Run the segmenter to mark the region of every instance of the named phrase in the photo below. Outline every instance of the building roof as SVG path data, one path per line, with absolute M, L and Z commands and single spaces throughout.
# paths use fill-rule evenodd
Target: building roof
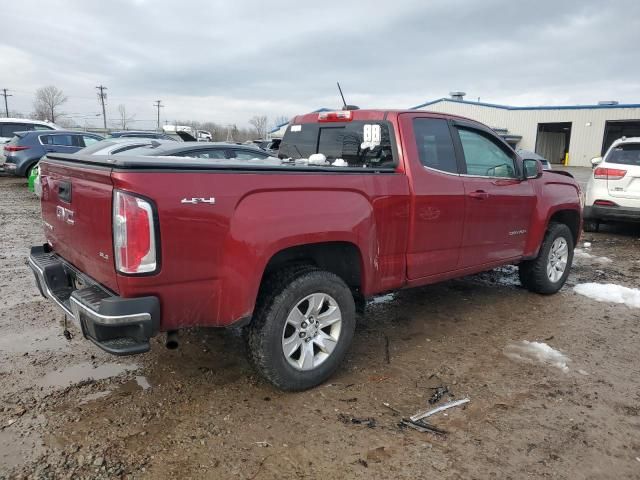
M 526 106 L 520 107 L 471 101 L 465 100 L 456 100 L 444 97 L 442 98 L 431 101 L 412 107 L 411 108 L 412 110 L 419 109 L 438 103 L 445 101 L 447 102 L 496 108 L 507 110 L 568 110 L 591 109 L 609 109 L 632 108 L 640 108 L 640 104 L 610 104 L 582 105 L 548 106 Z

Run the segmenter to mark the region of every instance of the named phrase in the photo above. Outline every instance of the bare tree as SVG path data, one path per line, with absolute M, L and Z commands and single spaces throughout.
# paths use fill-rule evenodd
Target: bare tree
M 66 102 L 68 98 L 64 94 L 61 90 L 52 85 L 37 90 L 34 105 L 35 115 L 37 119 L 44 120 L 48 120 L 55 122 L 56 118 L 62 113 L 59 111 L 59 107 Z
M 267 131 L 267 123 L 268 121 L 267 116 L 261 115 L 263 116 L 254 116 L 249 120 L 249 124 L 253 126 L 257 133 L 260 138 L 266 137 Z
M 126 130 L 128 126 L 128 124 L 132 122 L 135 118 L 135 115 L 129 116 L 127 116 L 126 107 L 124 104 L 120 104 L 119 106 L 118 104 L 118 112 L 119 116 L 120 128 L 122 128 L 122 130 Z

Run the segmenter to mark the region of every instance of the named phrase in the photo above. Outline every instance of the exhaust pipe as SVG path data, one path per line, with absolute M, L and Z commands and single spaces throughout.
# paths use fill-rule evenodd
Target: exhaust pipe
M 178 337 L 178 332 L 177 330 L 173 330 L 167 332 L 165 345 L 167 349 L 173 350 L 178 348 L 179 344 Z

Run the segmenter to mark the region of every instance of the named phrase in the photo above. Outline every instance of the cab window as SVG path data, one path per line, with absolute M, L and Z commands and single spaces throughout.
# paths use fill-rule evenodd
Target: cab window
M 483 133 L 473 130 L 459 127 L 458 131 L 463 150 L 467 173 L 467 175 L 488 177 L 511 178 L 516 178 L 517 176 L 514 158 L 503 147 Z
M 442 119 L 424 118 L 416 118 L 413 122 L 415 136 L 419 158 L 422 164 L 426 167 L 450 173 L 458 173 L 458 168 L 452 139 L 447 120 Z

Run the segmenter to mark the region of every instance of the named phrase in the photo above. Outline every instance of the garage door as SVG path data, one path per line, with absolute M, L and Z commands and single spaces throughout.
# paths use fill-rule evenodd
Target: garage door
M 601 155 L 604 155 L 614 141 L 624 136 L 627 137 L 640 137 L 640 120 L 627 120 L 623 121 L 605 121 L 605 128 L 604 137 Z

